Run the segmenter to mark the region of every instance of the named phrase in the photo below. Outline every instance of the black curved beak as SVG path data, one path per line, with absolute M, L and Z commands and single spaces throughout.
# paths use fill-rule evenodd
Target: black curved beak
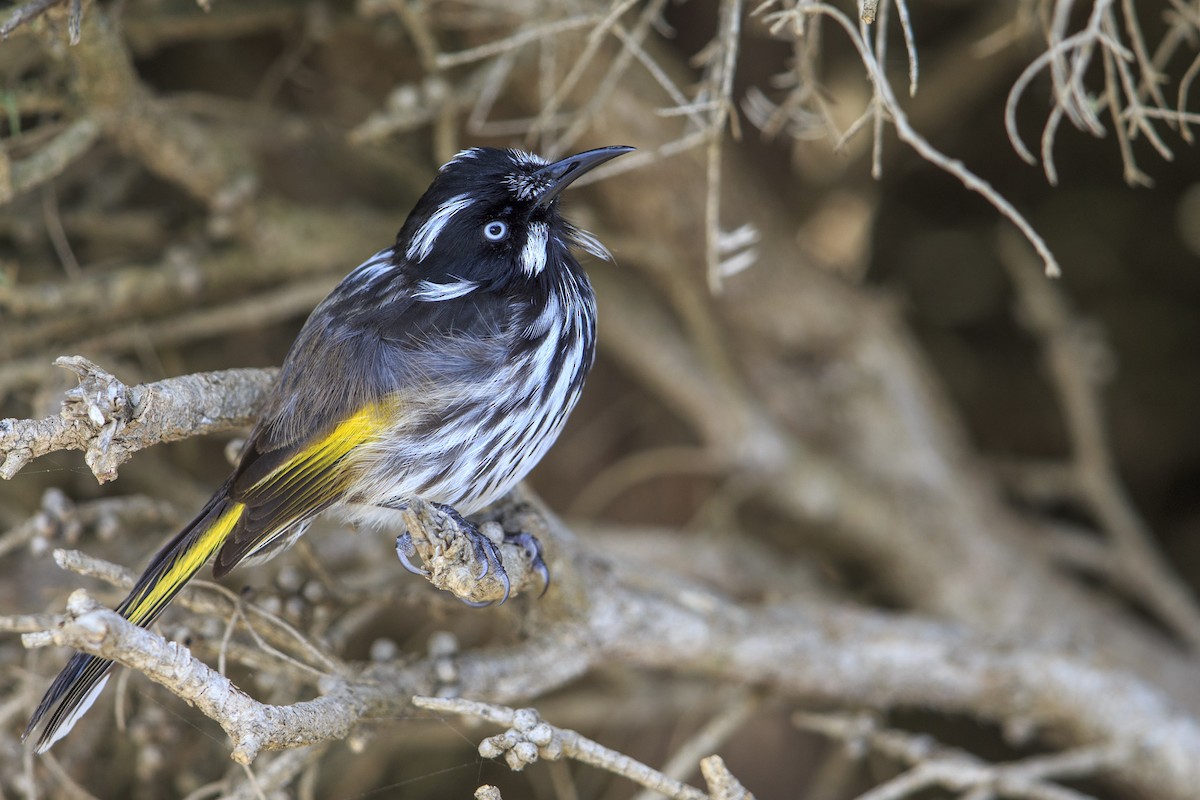
M 544 181 L 545 187 L 537 201 L 536 206 L 544 208 L 553 202 L 563 190 L 582 175 L 598 166 L 635 149 L 629 146 L 610 146 L 591 150 L 567 157 L 541 168 L 535 175 L 539 179 L 539 183 Z

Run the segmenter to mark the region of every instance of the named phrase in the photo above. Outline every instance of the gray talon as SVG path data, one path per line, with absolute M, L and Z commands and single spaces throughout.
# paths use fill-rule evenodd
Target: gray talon
M 489 572 L 493 561 L 500 563 L 491 542 L 480 534 L 471 530 L 468 534 L 471 539 L 474 548 L 476 560 L 483 563 L 482 570 L 476 577 L 477 580 L 482 580 Z
M 499 578 L 503 584 L 504 588 L 504 593 L 499 603 L 502 604 L 509 598 L 511 587 L 510 579 L 501 565 L 499 574 Z
M 499 549 L 488 537 L 481 533 L 476 525 L 465 518 L 452 507 L 442 504 L 437 504 L 437 508 L 454 520 L 458 527 L 471 541 L 477 558 L 483 565 L 477 579 L 483 579 L 494 568 L 496 572 L 496 579 L 502 583 L 504 590 L 500 603 L 504 603 L 510 595 L 511 583 L 503 564 Z M 491 602 L 477 603 L 463 600 L 468 606 L 479 607 L 491 605 Z
M 478 558 L 484 565 L 482 571 L 477 577 L 481 579 L 489 573 L 494 565 L 496 570 L 496 578 L 504 585 L 504 593 L 499 603 L 503 604 L 509 597 L 511 588 L 511 581 L 504 568 L 500 551 L 494 543 L 472 526 L 470 533 Z M 491 602 L 477 604 L 467 603 L 475 607 L 490 605 Z
M 509 598 L 511 591 L 511 581 L 504 567 L 501 553 L 497 545 L 481 532 L 475 524 L 466 519 L 453 508 L 443 504 L 433 504 L 453 521 L 459 531 L 470 540 L 476 562 L 481 564 L 476 580 L 481 580 L 494 571 L 494 576 L 503 586 L 503 595 L 499 602 L 503 604 Z M 396 538 L 396 551 L 401 564 L 410 572 L 429 579 L 431 573 L 419 564 L 419 557 L 412 535 L 406 531 Z M 535 539 L 527 534 L 519 534 L 516 538 L 506 537 L 506 541 L 517 541 L 530 556 L 533 566 L 548 587 L 549 575 L 541 558 L 541 551 Z M 490 605 L 495 601 L 477 602 L 463 600 L 470 607 L 482 607 Z
M 539 597 L 544 596 L 550 585 L 551 579 L 549 570 L 544 560 L 541 546 L 537 538 L 525 531 L 521 531 L 514 534 L 506 534 L 506 541 L 511 542 L 521 547 L 525 552 L 530 562 L 530 568 L 541 578 L 543 585 Z
M 396 538 L 396 549 L 397 555 L 403 567 L 409 572 L 427 578 L 431 575 L 429 571 L 416 563 L 417 555 L 411 534 L 406 531 Z

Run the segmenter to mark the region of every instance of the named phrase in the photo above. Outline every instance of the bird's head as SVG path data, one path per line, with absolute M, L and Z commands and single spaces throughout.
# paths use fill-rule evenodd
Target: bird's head
M 575 230 L 559 213 L 558 196 L 569 184 L 593 168 L 634 149 L 623 145 L 587 151 L 553 162 L 513 149 L 475 148 L 463 151 L 443 166 L 406 221 L 397 238 L 397 249 L 422 279 L 440 283 L 455 281 L 494 286 L 523 278 L 538 279 L 558 264 L 572 242 L 598 253 L 605 252 L 593 239 Z

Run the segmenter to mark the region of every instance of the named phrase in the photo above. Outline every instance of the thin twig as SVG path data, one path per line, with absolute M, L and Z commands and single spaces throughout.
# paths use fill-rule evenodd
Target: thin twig
M 1016 226 L 1037 251 L 1043 262 L 1045 275 L 1058 278 L 1062 272 L 1053 253 L 1040 235 L 1020 212 L 989 183 L 973 173 L 960 161 L 949 158 L 936 149 L 912 127 L 897 100 L 886 77 L 852 22 L 838 9 L 823 3 L 815 3 L 796 9 L 796 13 L 808 16 L 825 15 L 841 26 L 858 51 L 861 59 L 867 70 L 877 94 L 885 106 L 900 139 L 914 149 L 922 158 L 955 177 L 968 189 L 980 195 Z
M 0 27 L 0 38 L 6 39 L 14 31 L 23 25 L 37 18 L 54 6 L 64 2 L 64 0 L 31 0 L 14 9 L 5 22 Z
M 658 794 L 677 800 L 710 800 L 706 794 L 640 762 L 570 730 L 556 727 L 542 721 L 534 709 L 518 709 L 459 698 L 418 697 L 413 698 L 413 705 L 432 711 L 475 717 L 510 728 L 506 733 L 485 739 L 479 746 L 480 755 L 486 758 L 504 757 L 511 768 L 518 771 L 539 758 L 551 760 L 570 758 L 626 778 Z
M 1094 345 L 1089 345 L 1079 323 L 1072 318 L 1058 294 L 1029 268 L 1028 259 L 1011 239 L 1001 238 L 999 250 L 1003 262 L 1008 268 L 1022 305 L 1022 319 L 1043 343 L 1052 383 L 1061 406 L 1072 449 L 1071 463 L 1078 489 L 1103 524 L 1114 549 L 1113 555 L 1126 580 L 1138 587 L 1139 598 L 1158 613 L 1194 649 L 1200 649 L 1200 611 L 1189 588 L 1178 577 L 1156 548 L 1152 535 L 1117 476 L 1101 404 Z

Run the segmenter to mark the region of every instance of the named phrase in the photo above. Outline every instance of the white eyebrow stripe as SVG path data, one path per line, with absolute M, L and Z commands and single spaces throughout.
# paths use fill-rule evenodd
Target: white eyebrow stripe
M 478 282 L 465 280 L 442 284 L 426 280 L 418 282 L 418 287 L 413 296 L 419 300 L 430 302 L 436 302 L 453 299 L 466 295 L 478 287 Z
M 438 237 L 444 228 L 455 215 L 471 205 L 474 201 L 469 195 L 464 193 L 451 198 L 443 203 L 438 208 L 421 227 L 414 236 L 406 252 L 407 258 L 411 261 L 421 261 L 429 255 Z
M 448 167 L 452 165 L 468 159 L 478 158 L 479 154 L 479 148 L 472 147 L 459 151 L 455 156 L 439 168 L 439 172 L 443 171 Z
M 525 275 L 531 277 L 541 273 L 546 266 L 548 239 L 548 225 L 543 222 L 530 223 L 526 242 L 520 257 L 521 268 Z

